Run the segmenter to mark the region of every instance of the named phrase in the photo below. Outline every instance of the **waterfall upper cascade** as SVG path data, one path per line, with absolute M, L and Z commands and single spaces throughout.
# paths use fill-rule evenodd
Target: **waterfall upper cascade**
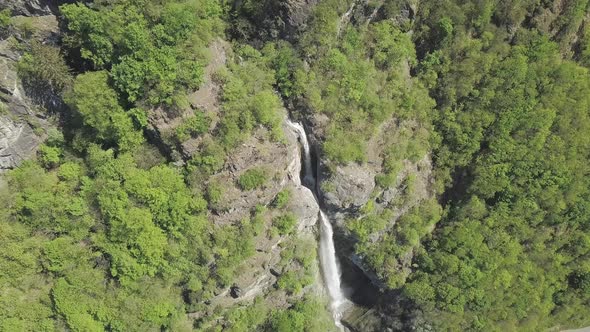
M 322 272 L 324 280 L 331 302 L 331 309 L 336 325 L 342 329 L 343 327 L 340 321 L 342 313 L 342 308 L 346 300 L 341 288 L 341 273 L 333 239 L 333 229 L 330 220 L 320 208 L 319 220 L 320 222 L 320 234 L 319 253 Z M 301 124 L 292 122 L 287 120 L 290 127 L 296 131 L 299 137 L 304 153 L 304 173 L 303 184 L 311 189 L 317 201 L 316 183 L 313 171 L 309 144 L 305 130 Z

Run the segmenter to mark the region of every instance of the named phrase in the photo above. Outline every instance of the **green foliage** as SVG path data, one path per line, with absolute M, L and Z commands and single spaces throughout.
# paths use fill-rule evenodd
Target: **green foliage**
M 79 75 L 76 79 L 72 90 L 66 96 L 66 101 L 71 108 L 76 111 L 82 119 L 83 123 L 91 130 L 96 139 L 103 142 L 108 145 L 115 144 L 123 151 L 128 151 L 142 143 L 143 139 L 142 133 L 135 128 L 131 118 L 118 103 L 118 97 L 116 93 L 108 84 L 108 74 L 104 71 L 98 71 Z
M 192 137 L 195 137 L 207 131 L 211 122 L 209 118 L 203 112 L 197 111 L 194 116 L 187 119 L 179 126 L 176 129 L 176 136 L 179 141 L 183 142 L 187 140 Z
M 202 173 L 207 176 L 207 175 L 211 175 L 219 171 L 224 165 L 226 156 L 224 151 L 222 147 L 215 141 L 207 140 L 199 153 L 194 155 L 192 159 L 189 162 L 187 169 L 192 172 L 197 172 Z
M 572 134 L 590 126 L 590 121 L 586 109 L 590 87 L 586 79 L 587 70 L 570 61 L 562 60 L 557 45 L 545 36 L 525 28 L 517 28 L 518 42 L 508 46 L 502 26 L 522 21 L 521 11 L 510 8 L 512 12 L 500 26 L 476 24 L 461 18 L 453 5 L 434 7 L 425 8 L 431 17 L 422 19 L 430 26 L 438 25 L 446 35 L 444 43 L 433 43 L 439 32 L 422 29 L 418 34 L 419 47 L 427 52 L 422 73 L 438 79 L 432 91 L 440 111 L 434 121 L 442 141 L 434 156 L 438 180 L 447 186 L 447 212 L 439 227 L 413 260 L 416 268 L 403 288 L 404 293 L 424 310 L 424 318 L 432 328 L 443 330 L 541 330 L 555 326 L 568 327 L 588 325 L 586 302 L 584 267 L 587 263 L 586 227 L 582 220 L 587 219 L 585 205 L 588 197 L 586 152 L 590 146 L 590 140 Z M 400 234 L 411 243 L 415 235 L 400 230 Z M 499 6 L 492 9 L 496 15 L 506 9 Z M 480 30 L 474 38 L 468 37 L 474 29 Z M 520 8 L 526 12 L 524 3 Z
M 70 70 L 60 52 L 59 48 L 35 42 L 31 43 L 30 51 L 24 54 L 19 61 L 18 66 L 18 73 L 25 83 L 30 85 L 36 89 L 38 89 L 37 93 L 42 93 L 43 89 L 59 93 L 71 85 L 72 81 Z
M 265 57 L 269 59 L 270 65 L 275 70 L 275 78 L 277 87 L 283 96 L 287 98 L 301 93 L 300 88 L 297 84 L 297 80 L 294 76 L 296 71 L 301 69 L 302 63 L 293 47 L 289 44 L 285 42 L 280 42 L 276 43 L 267 43 L 262 51 Z
M 407 68 L 416 62 L 416 54 L 409 33 L 401 31 L 393 22 L 383 21 L 369 24 L 366 28 L 343 28 L 341 40 L 333 40 L 326 36 L 328 29 L 333 29 L 339 19 L 330 11 L 329 6 L 337 6 L 338 1 L 331 1 L 316 9 L 317 21 L 313 21 L 309 32 L 303 38 L 301 47 L 304 54 L 315 52 L 308 69 L 295 68 L 291 76 L 295 77 L 298 94 L 295 98 L 313 110 L 327 115 L 330 119 L 323 144 L 323 150 L 331 161 L 338 163 L 346 163 L 353 162 L 362 163 L 367 161 L 367 142 L 375 135 L 380 135 L 380 127 L 386 121 L 390 121 L 392 117 L 418 120 L 424 127 L 429 128 L 428 116 L 434 104 L 420 83 L 410 77 Z
M 16 223 L 9 219 L 8 213 L 10 200 L 7 192 L 3 190 L 0 194 L 2 198 L 2 218 L 0 218 L 0 273 L 0 283 L 3 294 L 0 298 L 0 331 L 37 331 L 41 329 L 47 331 L 57 331 L 57 325 L 54 319 L 49 294 L 50 285 L 46 283 L 43 277 L 38 273 L 41 269 L 38 258 L 43 244 L 47 239 L 40 235 L 33 235 L 29 226 L 20 223 Z
M 325 0 L 315 5 L 304 30 L 291 35 L 290 44 L 275 37 L 277 2 L 245 0 L 233 7 L 217 0 L 99 0 L 63 5 L 63 47 L 79 75 L 74 78 L 58 48 L 28 40 L 17 68 L 28 93 L 63 97 L 72 112 L 60 115 L 60 132 L 48 131 L 48 140 L 39 147 L 36 160 L 26 162 L 0 178 L 0 331 L 182 331 L 209 320 L 215 322 L 212 330 L 323 331 L 336 330 L 325 303 L 304 293 L 317 277 L 316 244 L 312 237 L 293 237 L 297 220 L 289 210 L 290 191 L 278 192 L 269 211 L 261 203 L 240 219 L 212 223 L 208 218 L 232 209 L 223 189 L 232 183 L 219 174 L 227 158 L 242 142 L 269 139 L 281 143 L 282 104 L 294 109 L 295 115 L 312 121 L 327 165 L 371 162 L 371 168 L 379 168 L 374 196 L 347 225 L 355 240 L 355 251 L 367 266 L 408 305 L 401 315 L 408 330 L 472 331 L 563 329 L 589 325 L 590 277 L 589 203 L 590 99 L 590 31 L 587 19 L 588 0 L 564 1 L 556 12 L 552 1 L 423 1 L 410 20 L 398 14 L 407 5 L 397 1 L 357 3 L 349 21 L 341 18 L 351 1 Z M 234 52 L 227 52 L 227 66 L 212 76 L 220 86 L 219 113 L 197 112 L 176 129 L 179 142 L 199 135 L 199 151 L 182 167 L 173 166 L 143 139 L 142 130 L 149 127 L 150 109 L 188 109 L 187 93 L 201 85 L 207 60 L 205 47 L 225 30 L 224 18 L 232 23 L 230 33 L 253 40 L 233 39 Z M 287 294 L 287 309 L 261 297 L 249 305 L 207 310 L 203 304 L 234 283 L 253 254 L 272 217 L 273 232 L 283 236 L 275 293 Z M 416 175 L 406 171 L 423 160 L 432 161 L 432 198 L 421 197 Z M 244 172 L 236 183 L 243 191 L 263 188 L 272 176 L 269 169 L 253 168 Z M 5 10 L 0 12 L 0 30 L 29 38 L 36 27 L 29 18 L 21 20 L 21 32 L 7 26 L 20 24 Z M 378 200 L 381 192 L 395 189 L 399 196 L 387 206 Z M 325 192 L 336 185 L 329 179 L 321 183 Z M 259 25 L 273 27 L 258 36 Z M 206 317 L 194 322 L 187 312 Z M 261 46 L 260 40 L 276 40 Z
M 287 213 L 279 216 L 273 219 L 273 225 L 278 231 L 280 235 L 287 235 L 291 233 L 294 229 L 297 223 L 297 220 L 295 216 L 291 213 Z
M 10 24 L 10 20 L 11 14 L 10 9 L 7 8 L 7 9 L 0 10 L 0 29 L 4 29 L 8 28 Z
M 390 288 L 398 288 L 403 285 L 409 273 L 402 269 L 403 258 L 419 246 L 420 240 L 430 233 L 435 224 L 440 220 L 442 211 L 436 200 L 429 200 L 415 207 L 398 219 L 392 229 L 385 229 L 392 218 L 392 212 L 387 210 L 377 215 L 371 213 L 362 218 L 348 222 L 347 226 L 359 240 L 355 247 L 356 252 L 364 257 L 365 261 Z
M 298 332 L 311 331 L 315 332 L 326 331 L 334 331 L 335 327 L 330 316 L 324 308 L 324 304 L 316 299 L 312 298 L 308 298 L 296 303 L 293 307 L 283 311 L 277 311 L 273 312 L 270 322 L 270 330 L 280 332 Z
M 246 307 L 238 308 L 229 312 L 226 317 L 229 327 L 224 330 L 231 332 L 239 332 L 258 328 L 266 322 L 270 310 L 262 298 L 259 297 L 255 299 L 253 304 Z
M 316 265 L 317 259 L 316 249 L 317 245 L 314 239 L 298 236 L 286 243 L 281 244 L 282 249 L 280 265 L 284 271 L 279 277 L 277 281 L 278 288 L 286 291 L 290 294 L 299 294 L 303 288 L 314 283 L 315 277 L 318 273 Z
M 234 148 L 250 134 L 258 124 L 264 126 L 270 133 L 270 137 L 274 140 L 282 139 L 281 117 L 279 112 L 281 108 L 281 101 L 274 91 L 273 85 L 275 82 L 273 72 L 265 67 L 268 60 L 260 52 L 249 46 L 242 46 L 235 51 L 243 60 L 239 63 L 231 63 L 228 71 L 222 71 L 216 75 L 222 84 L 222 100 L 223 116 L 220 122 L 218 135 L 227 151 Z
M 111 6 L 101 3 L 91 8 L 82 4 L 67 4 L 60 7 L 67 23 L 68 34 L 64 40 L 66 45 L 72 50 L 79 50 L 81 58 L 88 61 L 95 69 L 112 69 L 113 84 L 131 102 L 146 100 L 153 105 L 164 103 L 170 105 L 174 104 L 187 89 L 195 89 L 202 81 L 202 50 L 212 38 L 221 31 L 220 6 L 216 1 L 204 0 L 182 1 L 158 4 L 148 1 L 131 2 L 125 1 L 118 1 Z
M 248 330 L 267 331 L 292 331 L 327 332 L 336 331 L 332 318 L 325 303 L 320 299 L 312 296 L 308 296 L 299 300 L 289 308 L 280 309 L 272 307 L 260 297 L 255 299 L 252 305 L 236 308 L 226 313 L 225 316 L 227 323 L 223 331 L 244 331 Z
M 217 182 L 214 181 L 210 183 L 209 184 L 207 188 L 207 199 L 210 205 L 210 207 L 215 207 L 221 200 L 223 196 L 223 187 Z
M 274 199 L 272 203 L 273 207 L 280 209 L 284 207 L 290 202 L 291 196 L 291 192 L 288 188 L 281 191 L 280 191 Z
M 247 170 L 241 174 L 238 180 L 238 184 L 242 190 L 252 190 L 257 189 L 263 186 L 268 180 L 267 170 L 260 168 L 253 168 Z
M 52 168 L 58 165 L 60 159 L 61 153 L 61 149 L 57 147 L 45 145 L 41 145 L 37 151 L 38 155 L 39 161 L 45 168 Z
M 16 194 L 14 204 L 10 210 L 18 221 L 28 225 L 34 229 L 48 233 L 59 234 L 71 234 L 77 238 L 83 236 L 88 230 L 89 223 L 88 206 L 80 194 L 82 178 L 72 179 L 67 182 L 61 182 L 55 173 L 48 173 L 39 166 L 32 163 L 28 163 L 11 173 L 8 181 Z

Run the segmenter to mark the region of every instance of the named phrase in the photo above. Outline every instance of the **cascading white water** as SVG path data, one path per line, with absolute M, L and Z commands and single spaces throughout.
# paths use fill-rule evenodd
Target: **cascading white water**
M 341 288 L 341 273 L 338 265 L 333 238 L 333 231 L 332 226 L 329 220 L 322 210 L 320 210 L 320 242 L 319 247 L 321 264 L 327 289 L 331 299 L 331 308 L 337 325 L 340 326 L 341 308 L 346 299 Z
M 310 187 L 315 196 L 315 181 L 312 167 L 310 149 L 305 130 L 300 123 L 294 123 L 287 119 L 289 125 L 296 131 L 300 139 L 304 152 L 304 174 L 303 184 Z
M 336 324 L 339 328 L 344 329 L 340 321 L 342 305 L 347 301 L 341 289 L 341 273 L 336 255 L 333 237 L 333 229 L 330 221 L 320 207 L 319 221 L 320 219 L 320 241 L 319 246 L 320 262 L 325 283 L 331 302 L 331 309 Z M 317 201 L 316 187 L 316 182 L 314 177 L 309 144 L 305 130 L 301 124 L 292 122 L 287 120 L 289 125 L 297 132 L 304 150 L 304 178 L 303 183 L 311 189 Z

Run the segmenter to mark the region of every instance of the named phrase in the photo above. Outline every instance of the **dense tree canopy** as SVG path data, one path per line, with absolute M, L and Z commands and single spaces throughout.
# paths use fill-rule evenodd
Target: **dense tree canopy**
M 319 276 L 314 238 L 299 234 L 297 217 L 291 208 L 296 193 L 285 186 L 266 196 L 283 171 L 247 163 L 238 173 L 227 161 L 253 145 L 285 147 L 284 109 L 313 132 L 314 154 L 328 179 L 338 167 L 357 166 L 374 171 L 375 188 L 364 205 L 342 211 L 344 231 L 361 265 L 382 289 L 381 308 L 400 302 L 401 327 L 427 331 L 537 331 L 590 325 L 590 109 L 590 4 L 589 0 L 555 1 L 402 1 L 323 0 L 309 9 L 305 24 L 293 30 L 284 12 L 293 9 L 282 1 L 155 0 L 68 1 L 59 7 L 60 38 L 41 41 L 18 31 L 10 10 L 0 10 L 0 40 L 22 54 L 17 71 L 28 93 L 48 111 L 43 117 L 59 117 L 56 129 L 38 134 L 44 138 L 35 157 L 0 177 L 0 331 L 329 331 L 335 328 L 325 301 L 313 288 Z M 260 296 L 227 304 L 218 298 L 236 290 L 236 282 L 244 273 L 246 261 L 258 254 L 271 256 L 274 265 L 255 267 L 274 275 L 275 283 Z M 220 68 L 206 72 L 212 57 L 207 48 L 222 39 L 229 40 Z M 187 96 L 205 84 L 214 95 L 208 109 Z M 241 220 L 212 222 L 217 216 L 243 213 Z M 188 147 L 195 151 L 178 157 L 169 151 Z M 5 91 L 1 91 L 0 116 L 6 115 Z M 320 189 L 328 193 L 333 184 L 321 178 Z M 234 193 L 236 208 L 224 198 Z M 271 239 L 276 240 L 272 249 L 261 247 Z M 428 188 L 416 189 L 422 179 Z M 385 193 L 394 198 L 383 204 Z

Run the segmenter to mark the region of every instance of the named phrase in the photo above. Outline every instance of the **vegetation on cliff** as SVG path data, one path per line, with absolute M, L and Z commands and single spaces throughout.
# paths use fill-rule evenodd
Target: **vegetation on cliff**
M 374 189 L 366 203 L 347 210 L 346 232 L 353 240 L 361 266 L 381 281 L 385 292 L 395 291 L 407 304 L 403 326 L 439 330 L 539 330 L 590 325 L 590 116 L 590 2 L 586 0 L 558 1 L 370 1 L 324 0 L 314 6 L 300 31 L 274 31 L 288 25 L 265 11 L 273 5 L 267 1 L 167 0 L 70 1 L 60 7 L 61 42 L 44 44 L 16 30 L 10 11 L 0 10 L 0 38 L 23 53 L 18 66 L 19 77 L 45 108 L 59 113 L 60 130 L 49 131 L 35 158 L 0 178 L 0 331 L 171 331 L 206 330 L 328 331 L 334 328 L 323 300 L 303 291 L 315 282 L 317 271 L 314 243 L 296 233 L 297 218 L 288 208 L 293 192 L 277 190 L 263 207 L 257 200 L 239 222 L 213 223 L 211 218 L 234 211 L 222 200 L 230 190 L 255 195 L 274 182 L 275 170 L 253 165 L 228 182 L 219 175 L 234 152 L 255 139 L 283 143 L 281 107 L 284 103 L 313 130 L 320 157 L 328 172 L 355 163 L 374 173 Z M 280 238 L 275 284 L 269 289 L 283 299 L 269 302 L 263 295 L 243 306 L 214 302 L 224 290 L 232 289 L 261 238 Z M 210 76 L 219 88 L 215 115 L 192 105 L 188 95 L 204 83 L 210 55 L 206 48 L 218 37 L 232 40 L 227 62 Z M 155 147 L 151 123 L 157 112 L 178 116 L 182 122 L 171 131 L 176 145 L 196 140 L 197 152 L 174 160 L 161 146 Z M 419 172 L 427 173 L 428 188 L 417 189 Z M 334 184 L 323 182 L 322 189 L 328 193 Z
M 283 140 L 279 97 L 273 92 L 274 74 L 261 53 L 248 45 L 236 45 L 226 68 L 213 74 L 221 89 L 219 97 L 221 111 L 213 118 L 188 104 L 188 94 L 201 86 L 209 56 L 206 49 L 213 38 L 222 38 L 227 10 L 219 1 L 118 1 L 64 4 L 60 8 L 63 32 L 61 49 L 50 43 L 41 45 L 35 38 L 15 40 L 16 48 L 24 52 L 17 69 L 22 80 L 40 94 L 47 93 L 62 106 L 55 110 L 63 123 L 62 131 L 49 132 L 47 141 L 38 149 L 37 158 L 6 174 L 0 184 L 0 245 L 2 249 L 0 260 L 0 331 L 155 331 L 219 330 L 222 321 L 226 330 L 243 331 L 243 326 L 275 331 L 328 331 L 334 327 L 323 299 L 300 291 L 314 282 L 317 271 L 315 267 L 315 247 L 301 239 L 281 246 L 282 273 L 276 292 L 290 292 L 276 308 L 259 299 L 249 309 L 209 304 L 224 290 L 231 288 L 245 269 L 245 260 L 255 255 L 255 239 L 276 237 L 292 232 L 296 220 L 287 207 L 289 192 L 280 193 L 268 209 L 255 205 L 242 221 L 224 224 L 212 223 L 210 217 L 224 190 L 211 179 L 224 166 L 226 157 L 261 125 L 268 133 L 267 141 Z M 193 114 L 175 130 L 178 141 L 206 137 L 202 147 L 183 167 L 173 165 L 145 140 L 149 119 L 158 108 L 174 114 L 190 109 Z M 269 172 L 254 167 L 239 177 L 234 186 L 248 192 L 265 186 Z M 2 30 L 8 25 L 9 13 L 2 11 Z M 278 236 L 273 229 L 271 212 L 277 216 Z

